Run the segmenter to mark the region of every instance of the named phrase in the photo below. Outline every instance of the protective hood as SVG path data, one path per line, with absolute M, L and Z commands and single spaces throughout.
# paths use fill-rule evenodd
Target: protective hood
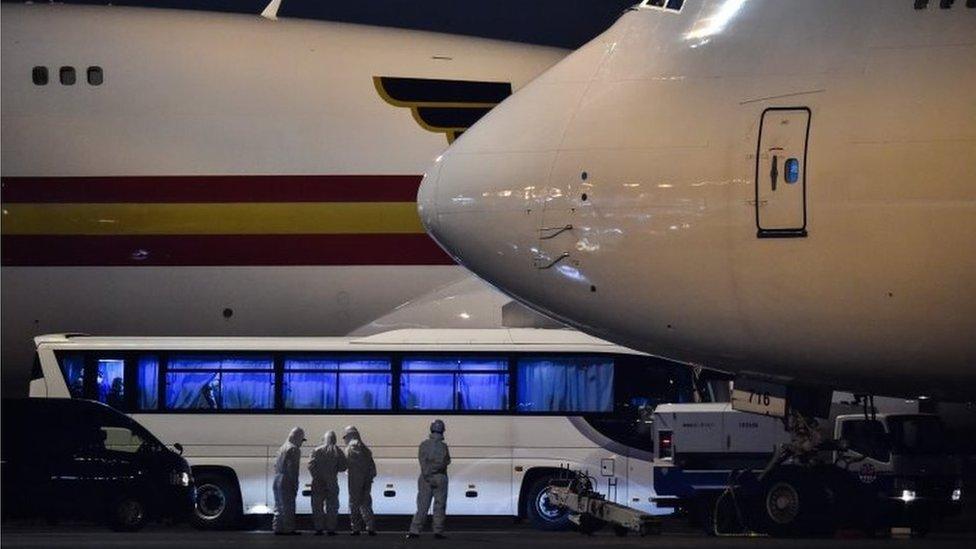
M 326 431 L 323 437 L 323 441 L 326 446 L 335 446 L 337 443 L 337 436 L 335 432 L 331 430 Z
M 299 427 L 294 427 L 291 431 L 288 437 L 288 441 L 296 446 L 301 446 L 305 439 L 305 434 L 303 429 Z

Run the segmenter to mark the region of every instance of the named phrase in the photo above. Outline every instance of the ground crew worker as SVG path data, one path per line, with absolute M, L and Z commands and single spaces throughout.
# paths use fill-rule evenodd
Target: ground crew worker
M 371 491 L 372 483 L 377 473 L 375 463 L 370 450 L 362 440 L 359 431 L 353 426 L 347 426 L 342 439 L 347 443 L 346 456 L 348 475 L 349 506 L 352 535 L 359 535 L 364 529 L 369 536 L 376 536 L 372 506 Z
M 285 443 L 280 447 L 276 456 L 274 468 L 273 492 L 275 501 L 273 524 L 274 535 L 296 535 L 300 534 L 295 529 L 295 506 L 298 489 L 301 452 L 300 448 L 305 439 L 304 431 L 300 427 L 296 427 L 291 430 Z
M 420 474 L 418 481 L 417 510 L 413 518 L 407 538 L 418 538 L 422 529 L 433 499 L 433 515 L 432 528 L 436 539 L 445 539 L 443 534 L 446 517 L 446 507 L 448 491 L 448 482 L 447 469 L 451 461 L 449 450 L 444 440 L 445 425 L 442 420 L 438 419 L 431 423 L 429 437 L 419 445 L 418 456 L 420 467 Z
M 313 450 L 308 466 L 312 478 L 311 489 L 311 502 L 315 535 L 322 535 L 324 530 L 330 536 L 336 535 L 337 518 L 339 506 L 339 490 L 337 474 L 347 469 L 346 459 L 344 453 L 336 444 L 336 433 L 330 430 L 326 432 L 323 438 L 324 443 Z M 323 502 L 325 507 L 325 513 L 323 513 Z

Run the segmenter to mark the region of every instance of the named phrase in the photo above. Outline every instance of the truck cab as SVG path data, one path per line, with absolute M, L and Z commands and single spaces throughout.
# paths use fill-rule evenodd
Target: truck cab
M 961 469 L 957 460 L 951 457 L 946 432 L 938 416 L 927 414 L 842 414 L 822 423 L 819 429 L 835 450 L 822 452 L 816 463 L 786 463 L 764 475 L 778 447 L 790 441 L 782 419 L 732 410 L 732 404 L 664 404 L 655 409 L 652 428 L 654 447 L 653 480 L 657 504 L 682 510 L 713 533 L 721 521 L 715 520 L 723 501 L 734 497 L 751 516 L 751 528 L 789 536 L 809 532 L 813 522 L 844 528 L 851 521 L 867 529 L 906 524 L 925 532 L 935 519 L 958 511 L 962 498 Z M 816 512 L 815 518 L 779 513 L 768 497 L 773 488 L 778 499 L 801 498 Z

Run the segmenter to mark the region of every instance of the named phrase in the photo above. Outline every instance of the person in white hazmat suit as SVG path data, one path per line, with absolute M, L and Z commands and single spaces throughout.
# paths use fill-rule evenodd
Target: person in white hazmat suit
M 436 539 L 446 538 L 443 533 L 446 519 L 446 508 L 448 492 L 448 482 L 447 469 L 451 461 L 449 450 L 444 440 L 445 425 L 443 421 L 438 419 L 431 423 L 429 437 L 419 445 L 418 458 L 421 470 L 418 480 L 417 510 L 412 520 L 407 538 L 418 538 L 422 529 L 433 500 L 433 513 L 432 528 Z
M 322 535 L 324 530 L 330 537 L 335 535 L 339 505 L 339 496 L 338 473 L 347 470 L 346 456 L 338 445 L 335 431 L 328 430 L 323 437 L 324 443 L 313 450 L 308 466 L 312 478 L 311 489 L 311 502 L 315 535 Z M 325 508 L 323 513 L 323 503 Z
M 276 535 L 299 535 L 295 528 L 296 502 L 299 480 L 299 471 L 301 456 L 301 447 L 306 439 L 303 429 L 296 427 L 290 431 L 287 441 L 279 448 L 276 457 L 274 467 L 273 491 L 275 502 L 273 522 L 273 530 Z
M 347 443 L 346 451 L 349 507 L 352 535 L 360 535 L 364 529 L 369 536 L 376 536 L 372 504 L 371 491 L 373 480 L 378 473 L 370 450 L 362 440 L 359 431 L 353 426 L 347 426 L 344 432 L 343 440 Z

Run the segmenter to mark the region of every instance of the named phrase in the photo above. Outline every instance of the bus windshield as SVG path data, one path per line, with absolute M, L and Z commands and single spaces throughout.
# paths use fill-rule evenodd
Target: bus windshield
M 948 444 L 944 426 L 939 417 L 922 415 L 905 415 L 903 416 L 889 416 L 887 420 L 891 440 L 892 450 L 895 454 L 910 455 L 929 455 L 946 453 Z

